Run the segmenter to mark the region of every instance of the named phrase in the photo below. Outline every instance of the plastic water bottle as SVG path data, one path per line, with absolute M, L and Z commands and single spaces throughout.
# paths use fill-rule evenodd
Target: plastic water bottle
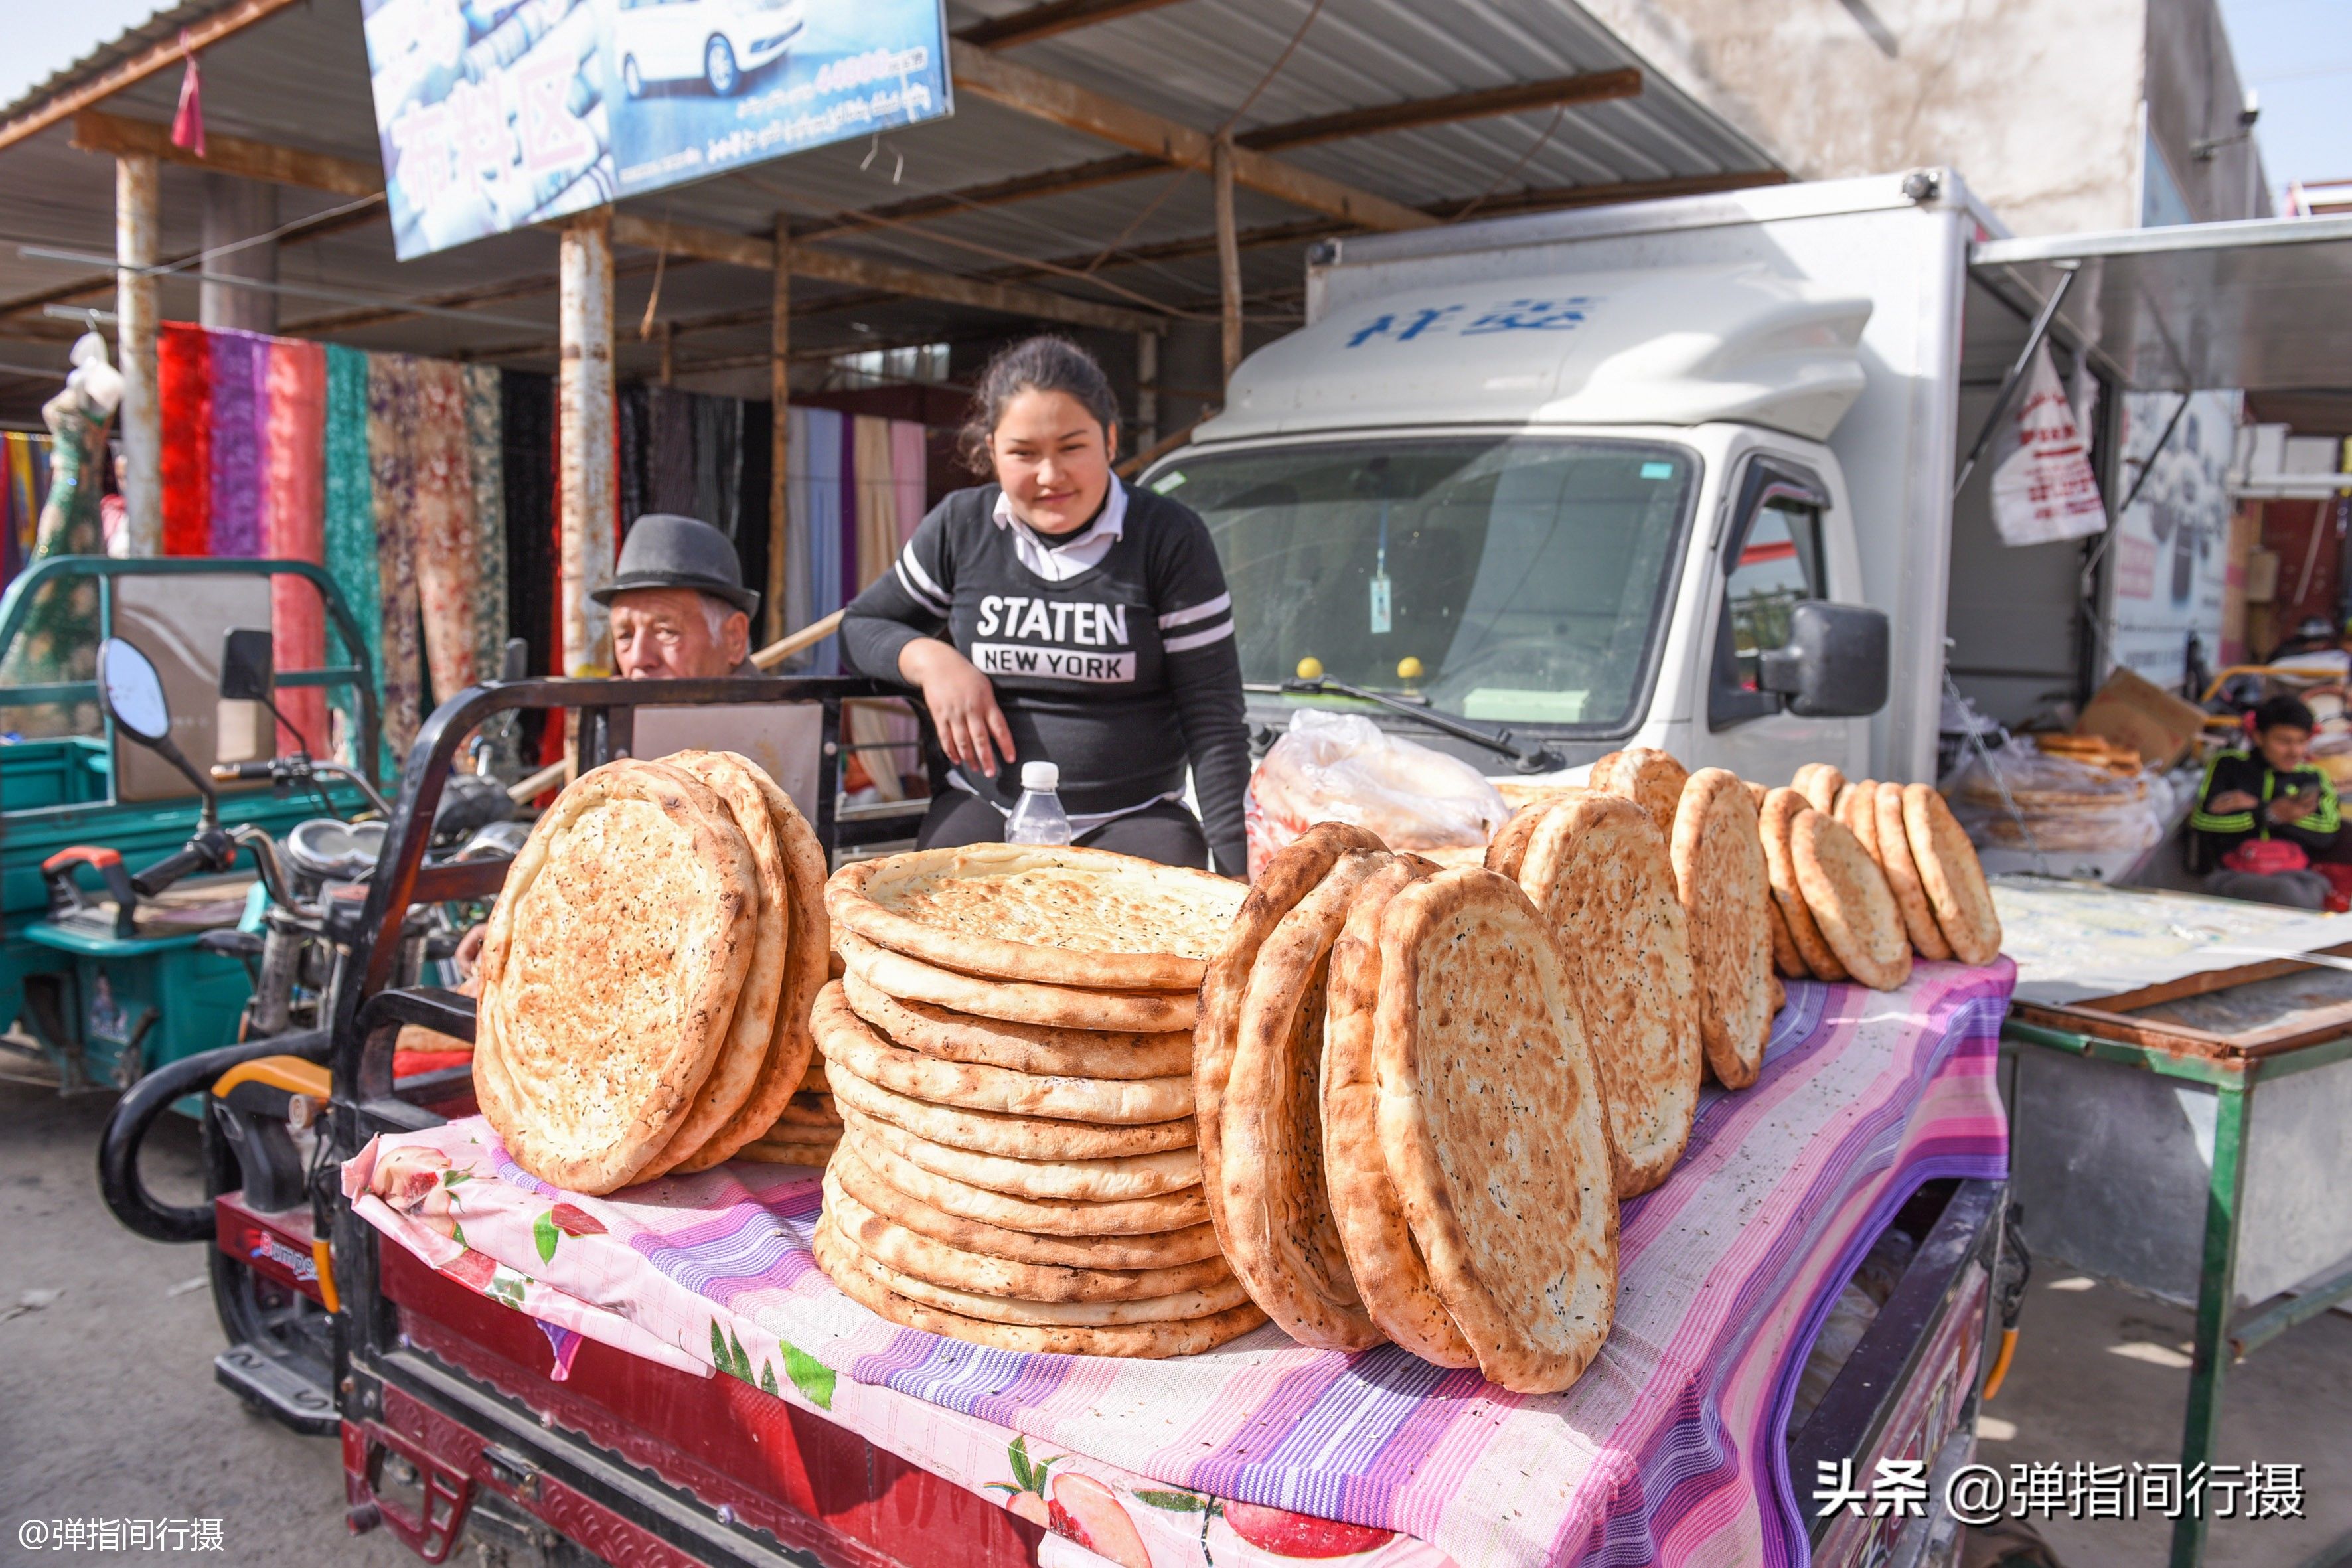
M 1007 819 L 1004 842 L 1016 845 L 1061 846 L 1071 844 L 1074 836 L 1071 823 L 1058 797 L 1058 766 L 1051 762 L 1023 763 L 1020 775 L 1023 792 Z

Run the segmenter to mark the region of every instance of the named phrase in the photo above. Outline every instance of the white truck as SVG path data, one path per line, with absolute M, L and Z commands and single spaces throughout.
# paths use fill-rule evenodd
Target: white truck
M 1384 700 L 1382 723 L 1506 776 L 1570 773 L 1623 744 L 1660 745 L 1685 762 L 1779 781 L 1804 760 L 1833 760 L 1853 777 L 1932 778 L 1945 686 L 1948 588 L 1956 569 L 1999 585 L 1973 634 L 1993 643 L 2079 641 L 2084 545 L 2003 550 L 1985 521 L 1982 442 L 2044 336 L 2104 389 L 2246 386 L 2294 342 L 2294 325 L 2260 308 L 2264 267 L 2342 268 L 2352 228 L 2284 220 L 2011 241 L 1950 171 L 1919 171 L 1328 241 L 1309 258 L 1306 326 L 1252 354 L 1232 377 L 1225 408 L 1139 479 L 1192 505 L 1213 527 L 1231 584 L 1253 723 L 1280 729 L 1298 705 Z M 2103 488 L 2131 479 L 2105 437 Z M 2227 331 L 2192 318 L 2200 310 L 2235 311 Z

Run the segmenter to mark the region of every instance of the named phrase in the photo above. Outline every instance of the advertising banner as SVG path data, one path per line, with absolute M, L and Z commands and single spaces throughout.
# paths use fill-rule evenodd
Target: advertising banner
M 396 254 L 404 259 L 791 153 L 942 117 L 951 112 L 941 0 L 363 0 L 365 37 Z

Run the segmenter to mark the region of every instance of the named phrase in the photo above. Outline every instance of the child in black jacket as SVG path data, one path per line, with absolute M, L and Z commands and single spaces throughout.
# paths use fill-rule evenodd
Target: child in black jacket
M 2242 846 L 2257 841 L 2282 841 L 2301 847 L 2307 861 L 2331 858 L 2342 828 L 2338 798 L 2328 774 L 2308 763 L 2308 747 L 2315 721 L 2309 707 L 2291 696 L 2272 698 L 2256 710 L 2253 747 L 2220 752 L 2209 764 L 2189 825 L 2199 839 L 2199 864 L 2217 868 L 2206 877 L 2206 889 L 2221 896 L 2317 910 L 2325 909 L 2330 886 L 2326 878 L 2309 868 L 2266 871 L 2232 868 L 2226 859 Z

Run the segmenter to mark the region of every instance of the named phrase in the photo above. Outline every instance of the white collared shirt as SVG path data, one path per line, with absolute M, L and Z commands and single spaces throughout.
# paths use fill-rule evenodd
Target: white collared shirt
M 1114 472 L 1102 508 L 1092 524 L 1062 544 L 1047 544 L 1034 529 L 1019 524 L 1011 509 L 1008 496 L 1000 488 L 992 517 L 997 528 L 1010 531 L 1016 557 L 1026 569 L 1051 584 L 1067 581 L 1097 566 L 1123 534 L 1129 496 Z

